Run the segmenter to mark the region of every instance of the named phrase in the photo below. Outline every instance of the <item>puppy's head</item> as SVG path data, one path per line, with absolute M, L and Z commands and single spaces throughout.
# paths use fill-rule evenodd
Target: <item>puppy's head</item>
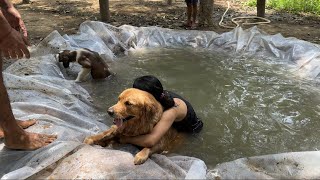
M 118 126 L 119 129 L 137 129 L 132 131 L 132 133 L 136 133 L 137 131 L 141 133 L 144 131 L 149 131 L 157 122 L 160 118 L 162 114 L 162 107 L 158 101 L 149 93 L 138 89 L 130 88 L 125 90 L 119 95 L 117 104 L 116 104 L 108 109 L 108 114 L 114 118 L 114 124 Z
M 58 53 L 57 57 L 60 63 L 61 62 L 62 62 L 64 67 L 67 68 L 69 67 L 71 61 L 72 62 L 76 61 L 76 54 L 75 54 L 76 52 L 68 50 L 64 50 L 62 51 L 59 53 Z

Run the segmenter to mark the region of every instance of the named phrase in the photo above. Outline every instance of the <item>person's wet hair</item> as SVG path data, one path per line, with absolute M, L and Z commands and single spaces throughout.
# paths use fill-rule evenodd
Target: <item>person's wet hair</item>
M 164 90 L 162 85 L 159 79 L 158 80 L 155 76 L 149 75 L 145 76 L 142 76 L 135 79 L 133 84 L 133 88 L 136 88 L 147 92 L 153 95 L 158 102 L 163 106 L 164 110 L 168 109 L 174 106 L 174 101 L 170 94 L 165 90 Z

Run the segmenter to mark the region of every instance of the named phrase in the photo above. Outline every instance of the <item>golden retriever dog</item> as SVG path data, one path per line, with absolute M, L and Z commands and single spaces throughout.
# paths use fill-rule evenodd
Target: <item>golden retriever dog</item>
M 163 112 L 163 109 L 161 105 L 150 93 L 134 88 L 130 88 L 123 91 L 120 95 L 116 104 L 108 109 L 108 114 L 114 118 L 113 125 L 106 131 L 99 134 L 88 137 L 84 140 L 84 143 L 89 144 L 100 144 L 103 142 L 110 141 L 121 136 L 137 136 L 146 134 L 150 133 L 161 117 Z M 152 147 L 148 148 L 144 148 L 134 156 L 134 165 L 142 164 L 154 153 L 160 153 L 168 148 L 170 144 L 175 138 L 177 136 L 177 132 L 172 126 L 160 140 L 157 144 Z

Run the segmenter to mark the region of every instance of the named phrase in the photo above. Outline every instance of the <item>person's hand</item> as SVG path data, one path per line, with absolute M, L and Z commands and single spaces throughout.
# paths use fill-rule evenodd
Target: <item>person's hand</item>
M 13 29 L 12 29 L 10 33 L 5 37 L 1 40 L 0 45 L 0 49 L 2 53 L 3 56 L 7 58 L 11 58 L 15 59 L 18 58 L 22 58 L 24 54 L 26 58 L 30 58 L 30 54 L 28 49 L 27 48 L 26 43 L 21 34 L 17 31 Z
M 28 35 L 26 27 L 22 19 L 20 14 L 17 9 L 13 6 L 6 8 L 2 8 L 2 12 L 5 17 L 11 26 L 13 28 L 19 32 L 21 32 L 23 35 L 24 43 L 25 41 L 26 45 L 30 45 L 28 41 Z

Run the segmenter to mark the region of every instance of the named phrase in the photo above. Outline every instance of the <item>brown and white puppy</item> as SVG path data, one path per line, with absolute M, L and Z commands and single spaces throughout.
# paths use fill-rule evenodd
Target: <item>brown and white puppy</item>
M 116 104 L 108 109 L 108 114 L 114 118 L 114 125 L 110 126 L 112 127 L 106 131 L 99 134 L 87 137 L 84 141 L 84 143 L 89 144 L 104 144 L 104 142 L 110 142 L 115 139 L 121 136 L 127 136 L 131 137 L 150 133 L 161 117 L 163 112 L 163 109 L 161 105 L 150 93 L 133 88 L 129 88 L 121 93 Z M 154 153 L 160 153 L 165 150 L 171 147 L 172 141 L 176 139 L 177 135 L 177 131 L 173 128 L 170 128 L 160 140 L 156 144 L 149 148 L 144 148 L 139 152 L 135 155 L 134 162 L 136 165 L 144 163 L 148 158 L 148 157 Z
M 103 79 L 111 75 L 108 65 L 105 62 L 100 56 L 97 52 L 92 51 L 88 49 L 79 49 L 75 51 L 65 50 L 64 50 L 57 55 L 58 57 L 59 62 L 62 62 L 64 67 L 68 68 L 71 62 L 75 62 L 79 63 L 82 67 L 80 72 L 79 72 L 75 82 L 80 82 L 85 80 L 87 76 L 90 72 L 93 79 Z

